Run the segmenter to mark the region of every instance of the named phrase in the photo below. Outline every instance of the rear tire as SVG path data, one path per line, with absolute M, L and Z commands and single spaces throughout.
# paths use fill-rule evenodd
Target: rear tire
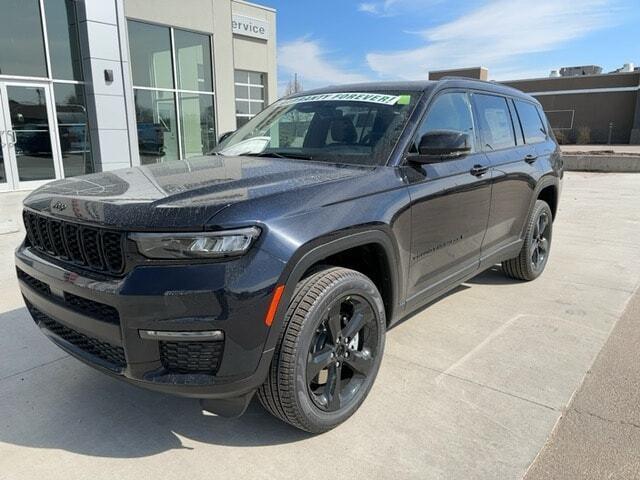
M 370 279 L 358 272 L 343 268 L 327 268 L 311 275 L 298 284 L 285 316 L 285 324 L 276 348 L 267 379 L 258 391 L 258 398 L 268 412 L 282 420 L 300 429 L 313 433 L 320 433 L 330 430 L 346 420 L 358 409 L 370 391 L 378 371 L 383 353 L 386 323 L 383 301 L 376 287 Z
M 525 232 L 525 240 L 518 256 L 509 260 L 502 262 L 502 268 L 505 274 L 509 277 L 520 280 L 530 281 L 535 279 L 542 274 L 548 260 L 551 244 L 553 221 L 552 213 L 548 204 L 542 200 L 537 200 L 530 215 Z

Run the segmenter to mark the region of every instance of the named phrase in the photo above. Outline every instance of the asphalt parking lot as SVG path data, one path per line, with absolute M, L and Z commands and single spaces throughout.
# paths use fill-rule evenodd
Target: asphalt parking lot
M 341 478 L 479 478 L 522 479 L 544 446 L 607 340 L 640 282 L 640 175 L 567 173 L 555 229 L 551 257 L 544 276 L 532 283 L 521 283 L 506 279 L 498 268 L 485 272 L 388 332 L 386 352 L 378 379 L 367 401 L 353 418 L 333 431 L 319 436 L 306 435 L 272 418 L 255 402 L 243 417 L 232 420 L 203 415 L 197 402 L 148 392 L 104 376 L 61 352 L 40 334 L 23 307 L 14 276 L 12 250 L 22 238 L 18 219 L 20 194 L 0 195 L 0 323 L 0 479 L 145 478 L 297 478 L 320 475 Z M 587 399 L 580 405 L 591 408 Z

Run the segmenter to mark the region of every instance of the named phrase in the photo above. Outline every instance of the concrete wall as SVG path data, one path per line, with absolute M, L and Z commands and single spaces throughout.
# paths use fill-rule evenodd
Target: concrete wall
M 128 51 L 121 49 L 121 33 L 119 25 L 119 17 L 123 9 L 122 0 L 85 0 L 78 3 L 79 35 L 84 74 L 87 85 L 87 108 L 90 121 L 93 156 L 97 169 L 109 170 L 128 166 L 137 159 L 137 140 L 130 137 L 130 123 L 133 105 L 131 98 Z M 105 81 L 105 70 L 112 70 L 114 79 L 112 82 Z
M 563 154 L 564 168 L 567 171 L 609 172 L 610 173 L 640 173 L 640 156 L 606 155 L 591 155 L 587 154 L 569 155 Z
M 270 24 L 269 40 L 264 40 L 237 35 L 233 37 L 234 51 L 234 63 L 236 69 L 247 70 L 267 73 L 267 80 L 266 103 L 267 105 L 277 100 L 277 69 L 276 34 L 276 12 L 270 9 L 257 7 L 246 2 L 232 1 L 232 7 L 233 13 L 266 21 Z

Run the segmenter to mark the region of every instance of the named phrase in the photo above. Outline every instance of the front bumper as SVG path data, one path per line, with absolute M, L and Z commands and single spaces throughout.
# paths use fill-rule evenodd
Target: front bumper
M 265 346 L 269 332 L 264 320 L 277 280 L 284 267 L 284 262 L 256 248 L 243 257 L 229 261 L 192 265 L 138 266 L 121 278 L 101 276 L 64 264 L 22 245 L 16 252 L 15 258 L 21 291 L 32 316 L 44 333 L 57 345 L 75 357 L 104 372 L 143 387 L 187 397 L 216 399 L 237 397 L 253 391 L 265 380 L 273 352 Z M 224 340 L 208 341 L 152 339 L 140 332 L 140 331 L 186 332 L 223 331 Z

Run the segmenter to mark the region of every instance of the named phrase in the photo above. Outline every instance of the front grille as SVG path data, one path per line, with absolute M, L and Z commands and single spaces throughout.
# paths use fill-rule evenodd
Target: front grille
M 65 292 L 64 297 L 66 304 L 72 309 L 96 319 L 114 324 L 119 325 L 120 321 L 118 311 L 113 307 Z
M 24 272 L 18 268 L 16 268 L 18 278 L 24 282 L 28 285 L 33 289 L 46 296 L 51 296 L 51 291 L 49 286 L 45 283 L 32 277 Z
M 37 250 L 58 259 L 69 262 L 100 272 L 117 275 L 124 271 L 124 233 L 82 226 L 64 221 L 55 220 L 24 210 L 23 218 L 29 244 Z
M 171 373 L 201 373 L 213 375 L 217 373 L 222 357 L 224 346 L 224 341 L 211 341 L 209 342 L 160 342 L 160 352 L 162 365 Z
M 28 309 L 36 322 L 51 332 L 85 352 L 101 359 L 119 369 L 125 368 L 126 364 L 124 349 L 85 335 L 61 324 L 41 311 L 25 300 Z
M 45 283 L 36 279 L 20 269 L 16 268 L 18 278 L 35 290 L 47 297 L 51 300 L 62 304 L 68 308 L 82 314 L 98 320 L 118 325 L 120 324 L 120 319 L 118 310 L 111 306 L 91 300 L 66 292 L 64 292 L 64 302 L 58 297 L 52 294 L 49 286 Z

